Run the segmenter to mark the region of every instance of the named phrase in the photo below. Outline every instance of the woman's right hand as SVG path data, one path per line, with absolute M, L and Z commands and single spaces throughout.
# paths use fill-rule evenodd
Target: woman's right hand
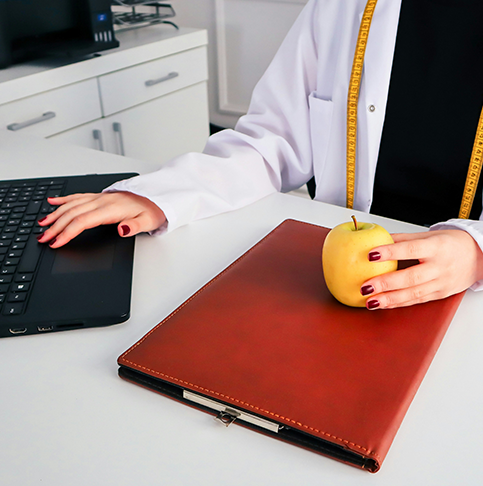
M 48 199 L 49 204 L 59 207 L 38 222 L 41 227 L 49 227 L 38 237 L 39 243 L 48 243 L 50 247 L 55 248 L 61 247 L 85 230 L 101 225 L 118 223 L 118 234 L 123 237 L 135 235 L 142 232 L 152 231 L 158 228 L 167 220 L 161 209 L 147 198 L 127 192 L 76 194 Z

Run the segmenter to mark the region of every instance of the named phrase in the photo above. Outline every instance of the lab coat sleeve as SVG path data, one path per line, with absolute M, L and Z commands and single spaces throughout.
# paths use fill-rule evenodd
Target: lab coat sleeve
M 310 0 L 303 10 L 285 39 L 274 59 L 254 90 L 248 113 L 240 119 L 234 130 L 225 130 L 210 137 L 202 153 L 191 153 L 180 156 L 166 163 L 159 171 L 116 183 L 105 191 L 128 191 L 148 198 L 163 210 L 169 223 L 153 233 L 169 231 L 193 221 L 245 206 L 277 191 L 288 191 L 301 186 L 313 176 L 309 115 L 309 94 L 315 90 L 317 73 L 316 23 L 318 6 L 317 0 Z
M 483 251 L 483 221 L 468 220 L 458 219 L 451 219 L 446 222 L 442 222 L 431 226 L 429 231 L 434 230 L 456 229 L 465 231 L 472 236 L 482 251 Z M 472 290 L 479 291 L 483 290 L 483 279 L 474 284 L 470 287 Z

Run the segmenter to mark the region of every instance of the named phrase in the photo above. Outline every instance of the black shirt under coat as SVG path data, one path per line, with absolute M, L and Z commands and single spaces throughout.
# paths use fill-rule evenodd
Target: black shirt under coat
M 483 0 L 403 0 L 401 9 L 384 124 L 376 172 L 371 213 L 417 224 L 428 225 L 458 217 L 461 201 L 483 101 Z M 480 180 L 470 218 L 478 220 L 482 209 L 482 185 Z

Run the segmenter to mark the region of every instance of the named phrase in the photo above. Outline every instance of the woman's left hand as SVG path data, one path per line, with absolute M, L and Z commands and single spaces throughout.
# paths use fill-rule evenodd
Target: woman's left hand
M 395 244 L 376 247 L 367 255 L 370 261 L 379 262 L 389 260 L 419 260 L 419 264 L 405 269 L 375 277 L 365 282 L 361 288 L 361 293 L 368 296 L 366 304 L 368 309 L 385 309 L 406 306 L 447 297 L 465 290 L 483 277 L 483 253 L 473 238 L 466 232 L 462 230 L 442 230 L 423 233 L 407 234 L 392 234 Z

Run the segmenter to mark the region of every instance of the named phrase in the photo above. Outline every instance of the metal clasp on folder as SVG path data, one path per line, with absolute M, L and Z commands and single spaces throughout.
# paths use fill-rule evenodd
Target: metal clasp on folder
M 187 390 L 183 390 L 183 397 L 186 399 L 213 410 L 217 411 L 218 413 L 215 419 L 227 427 L 238 419 L 241 421 L 249 423 L 259 427 L 264 428 L 273 432 L 278 433 L 283 426 L 277 423 L 255 415 L 246 412 L 242 410 L 236 410 L 224 404 L 207 397 L 196 394 Z
M 228 408 L 227 407 L 224 411 L 220 411 L 217 416 L 214 417 L 214 419 L 220 422 L 227 427 L 233 423 L 240 415 L 240 414 L 235 411 Z

